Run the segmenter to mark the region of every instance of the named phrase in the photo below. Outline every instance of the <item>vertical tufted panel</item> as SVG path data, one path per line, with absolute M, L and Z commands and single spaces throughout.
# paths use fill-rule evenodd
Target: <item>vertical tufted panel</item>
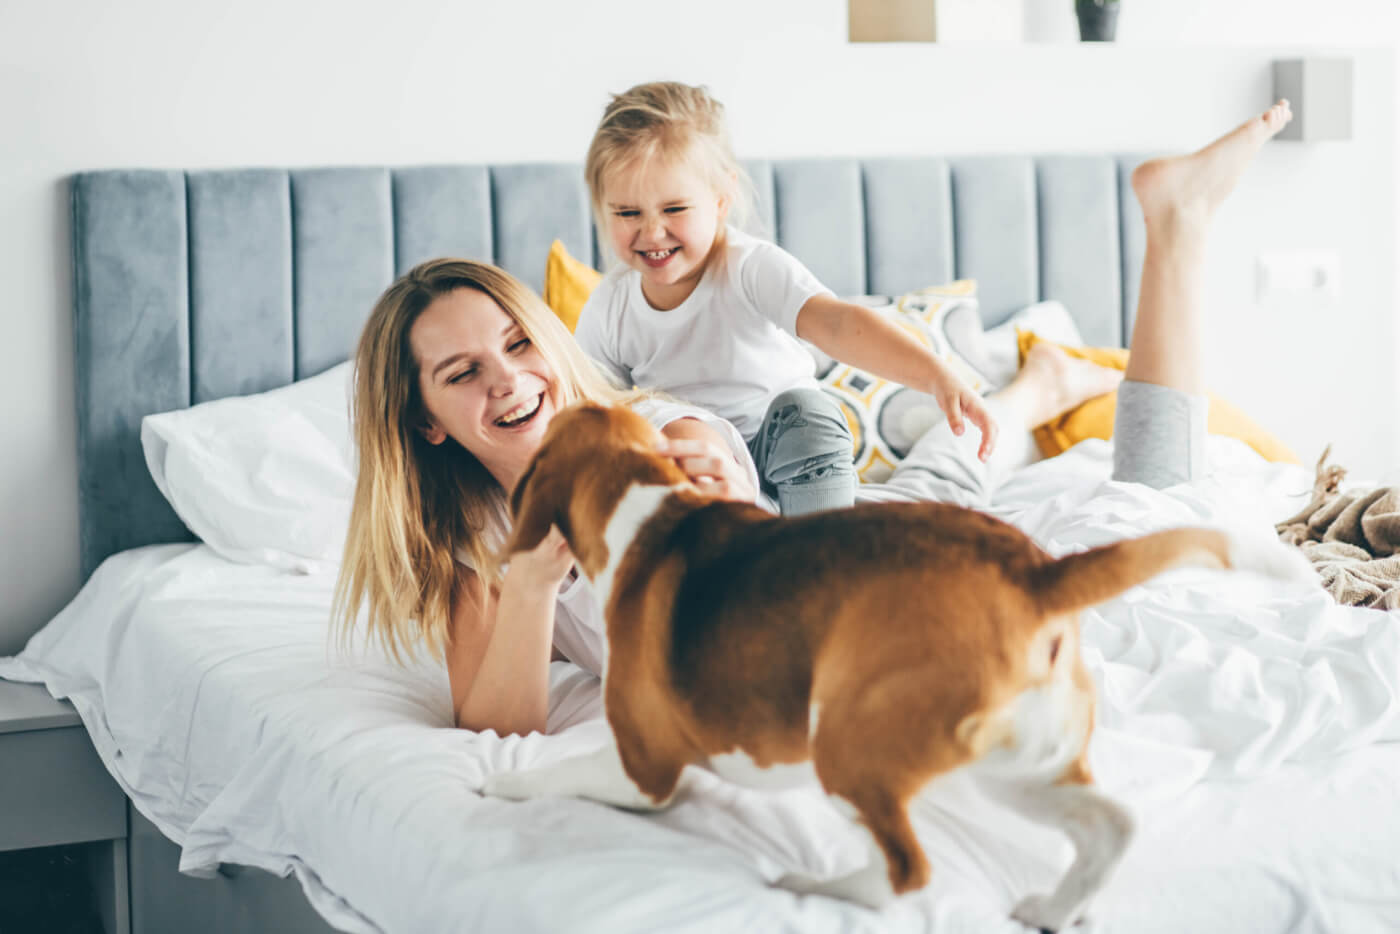
M 193 403 L 268 390 L 292 381 L 295 371 L 291 268 L 291 221 L 288 174 L 279 170 L 241 170 L 192 173 L 188 174 L 191 379 Z
M 775 213 L 774 172 L 772 163 L 766 160 L 743 160 L 742 166 L 752 182 L 754 199 L 752 214 L 744 228 L 748 232 L 763 239 L 775 240 L 776 222 Z
M 587 190 L 580 167 L 572 164 L 524 164 L 492 167 L 490 171 L 493 209 L 492 223 L 495 234 L 495 262 L 537 291 L 542 291 L 546 258 L 552 241 L 558 238 L 575 258 L 593 257 L 592 228 Z
M 185 178 L 179 171 L 120 171 L 82 174 L 74 179 L 71 191 L 73 212 L 75 361 L 81 564 L 86 576 L 107 556 L 130 546 L 189 539 L 189 534 L 151 481 L 138 435 L 142 416 L 190 404 Z
M 1039 193 L 1040 295 L 1062 301 L 1071 311 L 1087 343 L 1098 346 L 1119 346 L 1122 342 L 1122 262 L 1119 253 L 1119 223 L 1117 167 L 1112 158 L 1097 156 L 1059 156 L 1042 158 L 1037 165 L 1037 185 Z
M 1149 156 L 1123 156 L 1118 159 L 1118 183 L 1120 207 L 1120 226 L 1123 294 L 1122 324 L 1123 342 L 1126 347 L 1130 340 L 1140 292 L 1142 264 L 1146 245 L 1146 234 L 1141 208 L 1131 187 L 1131 175 L 1133 170 Z
M 867 293 L 866 270 L 865 225 L 860 167 L 854 160 L 799 160 L 774 163 L 775 238 L 777 242 L 806 265 L 819 280 L 840 297 Z
M 461 258 L 489 262 L 493 259 L 492 214 L 489 170 L 484 166 L 431 166 L 396 169 L 393 173 L 393 213 L 395 237 L 395 275 L 401 274 L 420 262 L 441 257 Z
M 310 377 L 348 358 L 374 302 L 393 278 L 394 260 L 390 174 L 384 168 L 338 168 L 293 171 L 291 186 L 296 378 Z
M 867 160 L 863 165 L 869 293 L 895 295 L 951 280 L 954 274 L 952 194 L 948 163 L 940 158 Z
M 956 276 L 977 278 L 982 316 L 987 326 L 998 324 L 1020 308 L 1040 299 L 1037 245 L 1037 213 L 1034 163 L 1028 156 L 965 157 L 951 161 L 954 212 Z

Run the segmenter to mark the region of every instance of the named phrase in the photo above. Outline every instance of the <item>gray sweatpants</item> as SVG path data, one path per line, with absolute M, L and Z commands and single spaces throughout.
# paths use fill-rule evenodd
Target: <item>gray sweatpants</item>
M 1208 407 L 1208 399 L 1153 384 L 1125 380 L 1118 389 L 1114 435 L 1114 480 L 1142 483 L 1158 489 L 1199 478 L 1203 474 Z M 987 464 L 977 459 L 975 441 L 957 438 L 943 421 L 922 437 L 885 483 L 860 485 L 856 497 L 859 502 L 935 501 L 985 509 L 994 490 L 1015 470 L 1037 459 L 1030 433 L 1011 428 L 1005 412 L 992 397 L 985 403 L 1002 428 L 996 448 Z
M 776 499 L 784 516 L 796 516 L 823 510 L 847 507 L 854 503 L 857 480 L 852 459 L 853 436 L 838 403 L 822 389 L 808 387 L 791 389 L 778 394 L 770 404 L 758 432 L 748 443 L 764 492 Z

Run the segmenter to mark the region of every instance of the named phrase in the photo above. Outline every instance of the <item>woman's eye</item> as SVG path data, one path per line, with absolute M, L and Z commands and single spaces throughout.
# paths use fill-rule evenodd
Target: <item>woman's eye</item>
M 513 354 L 517 354 L 522 352 L 530 346 L 531 342 L 529 338 L 523 338 L 509 345 L 508 351 Z
M 475 375 L 475 368 L 469 368 L 456 374 L 448 379 L 448 384 L 457 384 L 468 380 Z
M 687 210 L 689 206 L 673 206 L 665 208 L 665 212 L 668 214 L 678 214 Z
M 632 210 L 621 210 L 613 212 L 616 217 L 630 219 L 639 216 L 640 211 Z

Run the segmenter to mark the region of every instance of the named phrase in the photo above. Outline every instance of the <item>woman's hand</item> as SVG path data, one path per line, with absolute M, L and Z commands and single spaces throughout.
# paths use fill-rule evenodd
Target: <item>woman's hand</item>
M 728 449 L 717 441 L 693 437 L 667 437 L 656 446 L 658 453 L 675 461 L 700 493 L 722 499 L 753 502 L 756 492 L 752 488 L 748 477 Z
M 574 558 L 564 537 L 557 527 L 552 525 L 540 544 L 530 551 L 519 552 L 511 556 L 506 578 L 515 577 L 525 588 L 556 590 L 574 563 Z

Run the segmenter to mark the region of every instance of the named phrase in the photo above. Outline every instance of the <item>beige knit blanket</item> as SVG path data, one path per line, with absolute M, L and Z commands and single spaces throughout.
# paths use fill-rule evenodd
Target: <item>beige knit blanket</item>
M 1385 487 L 1368 490 L 1341 492 L 1341 482 L 1347 472 L 1340 466 L 1326 464 L 1330 446 L 1319 459 L 1312 501 L 1298 513 L 1275 526 L 1282 541 L 1298 546 L 1314 565 L 1322 579 L 1323 587 L 1341 604 L 1400 611 L 1400 487 Z

